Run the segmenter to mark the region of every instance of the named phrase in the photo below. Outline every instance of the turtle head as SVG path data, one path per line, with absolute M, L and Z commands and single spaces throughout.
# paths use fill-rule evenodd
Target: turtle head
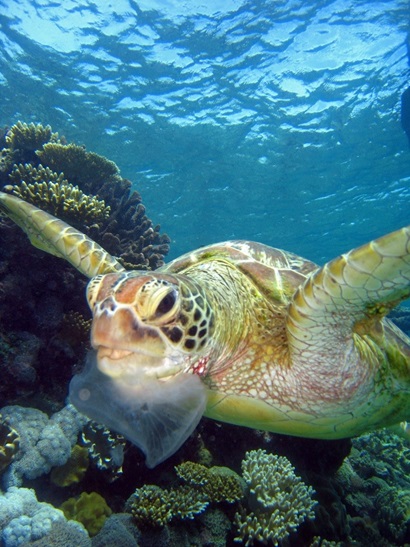
M 206 403 L 206 389 L 199 377 L 189 372 L 191 364 L 207 352 L 213 329 L 213 313 L 200 286 L 183 276 L 133 271 L 97 276 L 90 281 L 87 291 L 88 301 L 93 314 L 91 337 L 92 351 L 83 372 L 73 378 L 70 387 L 70 399 L 77 408 L 91 418 L 121 433 L 145 452 L 148 466 L 153 467 L 175 452 L 196 427 L 205 409 Z

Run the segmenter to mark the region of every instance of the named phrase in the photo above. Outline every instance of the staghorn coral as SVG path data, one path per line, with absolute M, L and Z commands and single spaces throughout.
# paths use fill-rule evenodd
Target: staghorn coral
M 269 454 L 264 450 L 260 449 L 247 452 L 242 464 L 243 476 L 250 489 L 249 504 L 257 508 L 248 514 L 244 511 L 236 513 L 235 518 L 239 533 L 235 540 L 251 546 L 257 541 L 267 544 L 278 545 L 307 518 L 314 518 L 314 508 L 316 503 L 312 498 L 314 490 L 305 484 L 300 477 L 295 474 L 293 466 L 286 457 Z
M 2 473 L 14 459 L 17 452 L 19 448 L 20 439 L 18 434 L 7 422 L 3 420 L 0 424 L 0 473 Z M 1 414 L 0 418 L 2 418 Z
M 96 492 L 87 493 L 83 491 L 80 496 L 75 498 L 70 498 L 61 505 L 61 509 L 67 519 L 75 520 L 83 525 L 91 537 L 97 534 L 103 526 L 105 521 L 112 513 L 104 498 Z
M 55 467 L 52 470 L 50 476 L 51 482 L 60 487 L 65 487 L 80 482 L 83 478 L 89 466 L 89 460 L 87 448 L 79 446 L 77 443 L 72 449 L 70 456 L 66 463 L 61 466 Z

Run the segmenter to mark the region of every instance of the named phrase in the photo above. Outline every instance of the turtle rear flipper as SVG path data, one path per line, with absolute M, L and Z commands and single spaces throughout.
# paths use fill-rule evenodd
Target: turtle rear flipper
M 336 351 L 353 338 L 354 333 L 362 334 L 367 332 L 376 333 L 380 324 L 380 319 L 399 303 L 410 296 L 410 225 L 351 251 L 329 262 L 308 277 L 306 281 L 295 293 L 288 310 L 287 327 L 291 358 L 298 359 L 305 353 L 313 353 L 327 355 L 330 364 Z
M 87 236 L 52 215 L 17 197 L 0 191 L 0 209 L 16 223 L 28 236 L 32 245 L 48 253 L 64 259 L 70 263 L 83 274 L 88 277 L 93 277 L 98 274 L 125 270 L 122 265 L 99 245 Z

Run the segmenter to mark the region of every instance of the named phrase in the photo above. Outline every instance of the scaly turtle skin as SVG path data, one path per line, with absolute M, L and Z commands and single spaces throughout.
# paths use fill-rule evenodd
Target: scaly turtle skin
M 231 241 L 202 248 L 173 261 L 155 272 L 125 271 L 117 261 L 85 236 L 59 220 L 13 196 L 0 193 L 0 208 L 25 230 L 33 244 L 67 260 L 91 279 L 87 293 L 93 316 L 91 340 L 94 349 L 83 372 L 71 381 L 70 398 L 75 406 L 90 417 L 122 433 L 145 452 L 148 466 L 154 466 L 174 452 L 194 429 L 202 415 L 223 421 L 269 431 L 314 438 L 333 439 L 354 436 L 371 429 L 410 419 L 410 339 L 384 316 L 395 306 L 410 295 L 410 226 L 389 234 L 337 258 L 322 267 L 289 253 L 251 242 Z

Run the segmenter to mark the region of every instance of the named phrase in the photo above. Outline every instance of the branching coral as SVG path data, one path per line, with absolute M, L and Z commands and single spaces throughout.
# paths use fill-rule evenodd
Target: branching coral
M 100 225 L 103 221 L 108 219 L 110 214 L 110 207 L 106 205 L 104 201 L 92 195 L 86 195 L 77 187 L 67 181 L 63 172 L 58 173 L 47 167 L 40 165 L 34 167 L 30 164 L 20 164 L 14 166 L 9 178 L 15 184 L 5 186 L 4 190 L 13 194 L 49 212 L 55 216 L 79 226 L 83 225 L 88 226 L 95 224 Z
M 160 227 L 154 226 L 145 213 L 145 208 L 141 202 L 141 197 L 137 191 L 131 192 L 131 183 L 120 177 L 119 170 L 115 163 L 97 154 L 86 151 L 83 147 L 73 144 L 65 145 L 57 143 L 47 143 L 38 154 L 42 162 L 58 172 L 63 172 L 65 177 L 73 184 L 77 184 L 84 191 L 102 198 L 111 207 L 111 213 L 103 227 L 89 231 L 89 235 L 99 243 L 109 252 L 117 257 L 127 269 L 155 269 L 163 264 L 162 258 L 169 250 L 169 237 L 159 233 Z
M 214 467 L 209 469 L 202 465 L 192 462 L 185 462 L 175 467 L 177 474 L 184 484 L 170 489 L 163 489 L 154 485 L 146 485 L 136 491 L 130 499 L 131 511 L 138 524 L 145 526 L 163 526 L 174 519 L 180 520 L 191 519 L 205 510 L 209 503 L 227 502 L 232 503 L 244 497 L 240 478 L 232 471 L 226 468 Z
M 175 467 L 178 477 L 188 485 L 201 491 L 209 501 L 216 502 L 220 502 L 224 501 L 231 503 L 240 500 L 243 496 L 243 488 L 240 479 L 236 473 L 227 467 L 220 467 L 216 466 L 209 468 L 203 465 L 193 462 L 187 461 Z
M 36 124 L 32 123 L 28 124 L 19 121 L 11 127 L 6 136 L 6 143 L 9 148 L 15 150 L 29 150 L 34 151 L 41 148 L 45 143 L 58 141 L 58 133 L 53 133 L 51 128 L 48 124 L 45 128 L 42 124 Z
M 186 487 L 180 487 L 176 489 L 165 490 L 155 485 L 146 485 L 136 490 L 132 497 L 131 511 L 137 523 L 143 526 L 163 526 L 174 519 L 184 520 L 187 519 L 192 519 L 198 514 L 205 510 L 209 502 L 206 497 L 199 491 Z
M 59 184 L 69 184 L 63 173 L 58 173 L 47 167 L 43 167 L 40 163 L 37 167 L 33 167 L 30 163 L 21 164 L 14 164 L 10 174 L 9 175 L 9 179 L 12 184 L 4 188 L 5 191 L 11 191 L 14 185 L 18 185 L 24 182 L 28 184 L 47 182 L 53 182 Z
M 122 178 L 116 164 L 101 155 L 88 151 L 83 147 L 72 143 L 66 144 L 64 138 L 59 139 L 57 134 L 52 133 L 50 126 L 18 123 L 9 130 L 7 143 L 9 148 L 3 149 L 4 159 L 1 179 L 11 175 L 11 182 L 25 182 L 27 186 L 37 183 L 42 185 L 24 189 L 23 195 L 18 189 L 19 195 L 69 222 L 74 222 L 78 228 L 83 229 L 109 252 L 117 257 L 127 269 L 155 269 L 163 264 L 163 256 L 168 253 L 170 240 L 166 234 L 160 234 L 160 227 L 152 224 L 151 220 L 147 217 L 138 192 L 131 190 L 131 182 Z M 40 177 L 37 172 L 29 181 L 14 170 L 9 173 L 15 160 L 24 160 L 24 149 L 28 154 L 29 164 L 23 168 L 40 171 Z M 67 211 L 61 207 L 61 201 L 67 202 L 67 183 L 76 189 L 77 195 L 70 195 L 74 203 L 69 203 L 68 211 L 74 214 L 66 215 Z M 57 208 L 50 195 L 54 193 L 63 195 Z M 83 196 L 81 206 L 75 202 Z M 98 205 L 101 201 L 105 204 L 102 208 Z M 50 186 L 51 181 L 58 186 Z M 78 208 L 83 213 L 80 217 Z
M 251 513 L 242 512 L 235 515 L 235 520 L 239 530 L 239 536 L 234 540 L 242 542 L 246 545 L 251 545 L 256 541 L 278 545 L 307 518 L 314 518 L 314 508 L 316 503 L 312 498 L 314 490 L 305 484 L 300 477 L 295 474 L 293 467 L 287 458 L 267 453 L 261 449 L 248 452 L 242 463 L 243 476 L 250 489 L 250 504 L 257 508 Z

